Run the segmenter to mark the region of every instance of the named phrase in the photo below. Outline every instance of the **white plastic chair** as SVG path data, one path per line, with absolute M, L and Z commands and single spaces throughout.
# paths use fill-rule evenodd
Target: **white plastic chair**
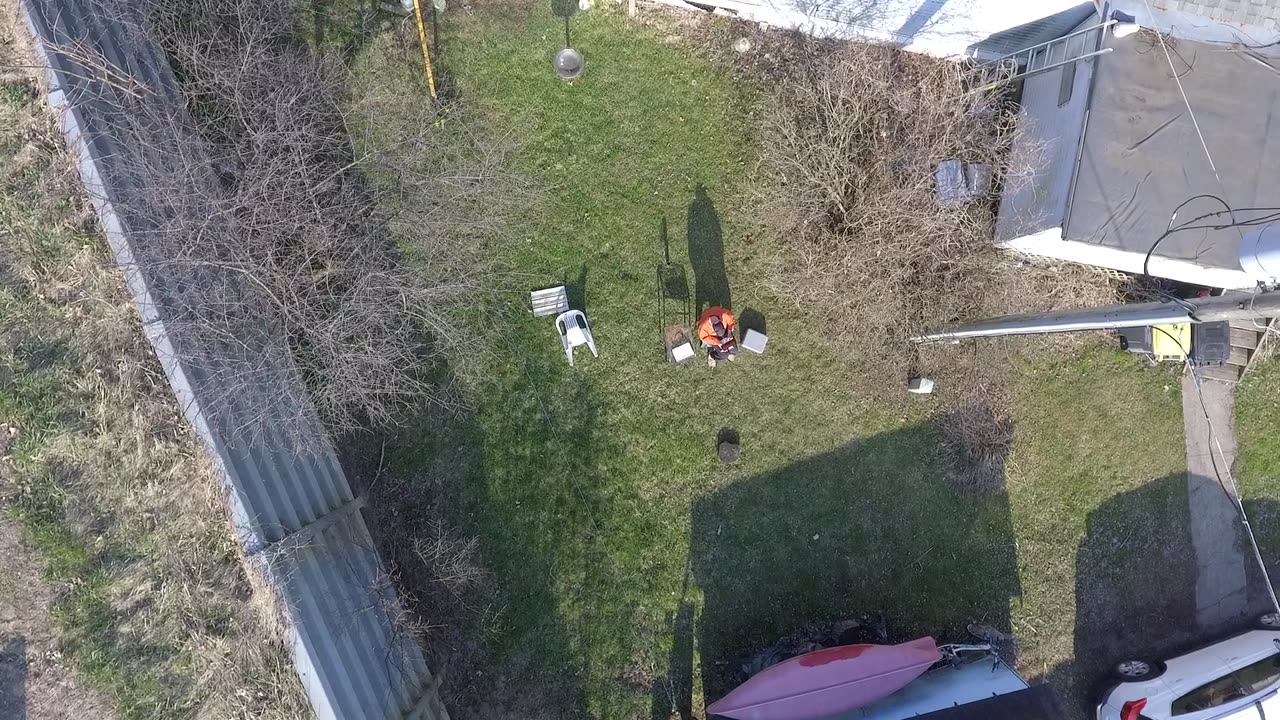
M 574 363 L 573 348 L 582 345 L 587 345 L 593 355 L 598 358 L 598 353 L 584 313 L 578 310 L 570 310 L 558 316 L 555 320 L 568 361 L 571 367 Z

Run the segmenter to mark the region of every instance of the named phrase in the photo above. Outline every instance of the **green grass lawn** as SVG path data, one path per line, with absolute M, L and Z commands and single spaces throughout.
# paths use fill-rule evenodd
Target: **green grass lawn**
M 443 60 L 464 102 L 525 139 L 522 168 L 552 190 L 527 242 L 508 250 L 509 292 L 475 411 L 449 428 L 416 430 L 387 450 L 392 470 L 444 479 L 458 523 L 477 538 L 499 586 L 505 611 L 493 647 L 496 674 L 510 683 L 536 683 L 555 717 L 664 717 L 726 690 L 739 657 L 806 623 L 884 612 L 894 636 L 933 632 L 957 636 L 971 620 L 1017 631 L 1023 668 L 1035 676 L 1071 672 L 1079 590 L 1076 565 L 1119 576 L 1137 560 L 1109 563 L 1136 520 L 1152 528 L 1185 511 L 1180 405 L 1176 377 L 1098 349 L 1021 368 L 1017 376 L 1017 444 L 1009 459 L 1007 492 L 983 499 L 957 494 L 945 482 L 927 398 L 908 403 L 900 388 L 869 388 L 847 362 L 807 339 L 807 313 L 775 300 L 752 270 L 767 244 L 751 236 L 753 207 L 748 199 L 755 155 L 747 125 L 758 90 L 736 83 L 697 52 L 604 7 L 573 19 L 574 44 L 587 56 L 587 73 L 575 83 L 560 82 L 550 67 L 562 28 L 544 9 L 517 16 L 450 13 Z M 673 262 L 685 266 L 697 300 L 727 300 L 739 312 L 752 308 L 768 319 L 769 351 L 720 368 L 667 365 L 659 343 L 655 279 L 665 219 Z M 577 367 L 567 366 L 550 319 L 529 317 L 526 291 L 565 282 L 593 323 L 600 359 L 579 348 Z M 740 432 L 742 462 L 724 466 L 715 458 L 715 438 L 724 426 Z M 1127 547 L 1160 553 L 1162 537 L 1142 538 Z
M 1280 498 L 1280 434 L 1274 431 L 1280 425 L 1280 358 L 1273 357 L 1251 371 L 1237 388 L 1237 437 L 1238 453 L 1235 476 L 1252 524 L 1272 574 L 1280 577 L 1280 567 L 1270 561 L 1280 557 L 1280 504 L 1275 501 Z

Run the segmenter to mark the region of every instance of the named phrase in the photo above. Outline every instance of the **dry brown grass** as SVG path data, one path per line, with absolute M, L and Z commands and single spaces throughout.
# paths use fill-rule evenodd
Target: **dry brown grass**
M 980 495 L 993 494 L 1004 491 L 1005 467 L 1014 439 L 1013 420 L 1005 410 L 990 402 L 975 401 L 943 414 L 937 419 L 942 445 L 949 469 L 948 477 L 956 487 L 965 492 Z
M 50 561 L 51 579 L 65 589 L 54 611 L 60 645 L 77 669 L 112 698 L 122 717 L 301 718 L 310 714 L 267 599 L 250 588 L 228 526 L 222 487 L 191 436 L 153 352 L 143 337 L 136 313 L 84 200 L 51 113 L 41 100 L 34 77 L 9 71 L 0 82 L 0 252 L 7 280 L 0 285 L 0 422 L 18 428 L 0 468 L 0 498 L 25 524 Z M 14 5 L 6 2 L 0 34 L 0 62 L 31 65 L 18 48 Z
M 312 21 L 310 10 L 290 1 L 206 0 L 188 3 L 102 1 L 93 10 L 117 26 L 131 49 L 159 46 L 176 70 L 178 98 L 169 97 L 129 74 L 146 53 L 120 67 L 83 43 L 68 39 L 56 47 L 91 84 L 102 120 L 120 148 L 112 160 L 114 171 L 128 178 L 130 192 L 112 200 L 135 237 L 134 258 L 163 305 L 166 330 L 181 360 L 207 379 L 199 389 L 203 411 L 233 439 L 255 441 L 285 433 L 298 445 L 315 440 L 312 408 L 334 432 L 392 423 L 423 402 L 455 402 L 458 395 L 436 385 L 433 364 L 447 356 L 458 375 L 486 348 L 466 314 L 490 275 L 492 249 L 515 232 L 509 222 L 522 208 L 528 185 L 507 170 L 508 138 L 484 135 L 460 106 L 427 106 L 403 92 L 371 93 L 354 86 L 342 51 L 311 47 L 297 32 Z M 421 82 L 408 67 L 414 56 L 379 58 L 408 84 Z M 271 387 L 272 400 L 253 401 Z
M 1000 94 L 970 92 L 977 79 L 969 66 L 906 53 L 886 46 L 794 40 L 787 81 L 774 84 L 764 122 L 767 223 L 786 253 L 774 270 L 774 290 L 821 314 L 834 338 L 874 364 L 900 373 L 911 364 L 910 336 L 926 328 L 1016 307 L 1021 311 L 1062 301 L 1077 302 L 1078 276 L 1005 257 L 992 245 L 993 194 L 962 205 L 941 205 L 936 195 L 934 174 L 939 162 L 951 159 L 986 166 L 1002 178 L 1010 167 L 1036 161 L 1012 152 L 1017 129 L 1011 109 Z

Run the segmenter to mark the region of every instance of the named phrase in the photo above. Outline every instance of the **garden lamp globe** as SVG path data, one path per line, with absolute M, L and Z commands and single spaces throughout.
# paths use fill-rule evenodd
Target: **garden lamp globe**
M 585 59 L 582 54 L 571 46 L 569 27 L 569 18 L 582 9 L 590 7 L 590 3 L 585 0 L 551 0 L 552 14 L 563 19 L 565 38 L 564 46 L 554 55 L 553 66 L 558 76 L 564 80 L 573 80 L 581 75 L 585 66 Z
M 554 59 L 555 72 L 564 80 L 572 80 L 580 76 L 585 66 L 585 59 L 578 51 L 572 48 L 566 47 L 556 52 Z

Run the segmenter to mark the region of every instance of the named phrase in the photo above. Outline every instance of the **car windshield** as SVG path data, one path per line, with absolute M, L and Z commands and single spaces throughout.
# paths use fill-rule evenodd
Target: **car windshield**
M 1227 703 L 1250 696 L 1268 688 L 1280 680 L 1280 653 L 1270 656 L 1198 687 L 1173 701 L 1170 713 L 1176 716 L 1220 706 Z

